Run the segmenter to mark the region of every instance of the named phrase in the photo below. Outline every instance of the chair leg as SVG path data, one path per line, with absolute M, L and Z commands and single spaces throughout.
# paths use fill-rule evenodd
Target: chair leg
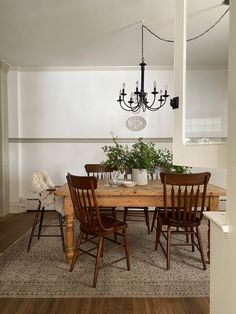
M 189 243 L 189 234 L 186 234 L 186 242 Z M 188 227 L 186 227 L 185 230 L 185 232 L 188 232 Z
M 116 208 L 113 207 L 112 209 L 113 219 L 117 220 L 115 219 L 117 219 L 116 212 Z
M 192 248 L 192 252 L 196 251 L 195 250 L 194 239 L 194 231 L 192 227 L 191 230 L 191 238 Z
M 169 271 L 170 267 L 170 259 L 171 243 L 171 228 L 172 227 L 168 226 L 167 235 L 167 268 Z
M 60 213 L 58 213 L 59 224 L 61 236 L 62 244 L 63 251 L 65 252 L 65 245 L 64 236 L 63 225 L 63 221 L 62 217 Z
M 104 238 L 102 244 L 101 256 L 103 259 L 105 247 L 105 243 Z M 117 237 L 116 233 L 115 236 Z M 116 239 L 115 240 L 116 242 Z
M 156 238 L 155 251 L 156 251 L 158 247 L 158 242 L 159 244 L 162 228 L 162 222 L 160 217 L 159 216 L 158 214 L 157 221 L 157 225 L 156 234 Z
M 150 230 L 149 217 L 148 208 L 144 208 L 145 221 L 148 229 L 148 234 L 150 234 Z
M 74 253 L 71 264 L 70 268 L 70 272 L 72 272 L 77 258 L 78 253 L 80 246 L 83 236 L 83 232 L 80 232 L 77 242 L 74 252 Z
M 158 208 L 156 207 L 154 212 L 153 217 L 151 228 L 151 232 L 152 232 L 155 224 L 157 213 Z
M 124 215 L 123 220 L 125 223 L 127 218 L 128 212 L 128 208 L 126 207 L 124 207 Z
M 124 239 L 125 247 L 124 245 L 126 256 L 127 266 L 127 270 L 130 271 L 130 258 L 129 251 L 128 242 L 127 229 L 124 229 Z
M 116 212 L 116 208 L 114 207 L 112 207 L 112 211 L 113 219 L 116 220 L 117 218 Z M 117 241 L 117 235 L 118 234 L 114 233 L 114 240 Z
M 204 271 L 205 269 L 206 271 L 206 265 L 204 257 L 204 256 L 202 241 L 200 232 L 197 225 L 196 229 L 196 233 L 198 241 L 198 243 L 200 251 L 202 262 Z
M 98 272 L 100 263 L 100 258 L 102 254 L 102 252 L 104 237 L 102 236 L 100 236 L 99 241 L 97 252 L 95 268 L 94 275 L 93 287 L 95 288 L 97 283 Z
M 42 226 L 44 217 L 44 213 L 45 207 L 43 206 L 41 210 L 40 220 L 39 224 L 38 235 L 38 241 L 40 239 Z
M 41 212 L 40 211 L 41 203 L 39 203 L 39 205 L 33 220 L 33 223 L 29 239 L 27 250 L 27 252 L 29 252 L 31 247 L 32 240 L 34 236 L 34 234 L 38 221 L 39 216 Z

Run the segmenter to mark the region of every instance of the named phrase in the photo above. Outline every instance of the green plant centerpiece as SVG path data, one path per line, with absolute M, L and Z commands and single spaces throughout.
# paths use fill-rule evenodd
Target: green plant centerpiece
M 132 180 L 136 182 L 139 185 L 146 185 L 148 182 L 148 173 L 153 173 L 155 169 L 155 157 L 157 152 L 156 151 L 155 145 L 151 142 L 149 142 L 145 143 L 142 138 L 139 138 L 137 142 L 132 145 L 130 152 L 130 157 L 129 159 L 130 163 L 130 167 L 132 170 Z
M 169 150 L 165 148 L 166 149 L 158 149 L 157 152 L 155 161 L 156 167 L 157 167 L 161 170 L 168 172 L 177 173 L 190 173 L 191 171 L 191 167 L 186 166 L 174 165 L 173 162 L 173 155 Z
M 107 158 L 106 160 L 102 162 L 104 165 L 115 169 L 121 173 L 124 173 L 132 168 L 132 179 L 142 185 L 147 183 L 147 173 L 152 174 L 161 170 L 168 172 L 189 173 L 192 169 L 189 167 L 173 165 L 173 154 L 167 149 L 157 149 L 154 143 L 150 142 L 144 142 L 143 138 L 139 138 L 137 142 L 135 142 L 129 149 L 128 145 L 123 145 L 119 143 L 117 137 L 113 137 L 113 145 L 106 145 L 102 147 L 102 151 L 103 150 Z M 143 177 L 140 181 L 138 176 L 141 175 L 141 172 L 144 172 Z
M 129 168 L 137 169 L 142 170 L 142 169 L 146 169 L 148 173 L 152 174 L 154 171 L 156 167 L 156 159 L 157 151 L 154 143 L 150 142 L 145 143 L 142 138 L 139 138 L 137 142 L 133 144 L 130 151 L 129 162 Z
M 104 152 L 107 158 L 106 160 L 101 163 L 104 164 L 104 165 L 115 169 L 121 173 L 123 173 L 129 168 L 130 160 L 130 154 L 128 146 L 126 145 L 119 144 L 118 141 L 117 137 L 112 137 L 114 145 L 110 146 L 111 145 L 106 145 L 101 148 Z

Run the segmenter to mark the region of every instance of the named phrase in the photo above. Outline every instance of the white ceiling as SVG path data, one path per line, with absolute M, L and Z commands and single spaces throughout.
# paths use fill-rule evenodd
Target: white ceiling
M 141 56 L 141 25 L 139 21 L 144 20 L 144 24 L 163 37 L 173 39 L 174 33 L 174 12 L 175 0 L 63 0 L 0 0 L 0 60 L 6 60 L 10 65 L 19 66 L 134 66 L 139 64 Z M 228 21 L 229 15 L 228 13 L 216 27 L 203 37 L 188 44 L 188 64 L 195 65 L 226 65 L 228 52 Z M 197 35 L 213 24 L 223 13 L 228 7 L 221 4 L 221 0 L 187 0 L 188 8 L 188 38 Z M 144 53 L 146 64 L 154 66 L 173 65 L 173 44 L 162 42 L 145 31 L 144 38 Z

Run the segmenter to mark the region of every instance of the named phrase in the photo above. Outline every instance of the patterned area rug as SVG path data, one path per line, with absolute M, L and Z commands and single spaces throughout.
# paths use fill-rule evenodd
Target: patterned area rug
M 73 272 L 69 272 L 69 267 L 66 263 L 59 238 L 42 238 L 38 241 L 34 238 L 30 253 L 26 251 L 29 234 L 28 232 L 8 249 L 0 255 L 0 297 L 7 297 L 179 297 L 209 296 L 209 264 L 207 271 L 202 270 L 200 255 L 196 248 L 193 254 L 190 247 L 172 247 L 171 262 L 171 269 L 167 272 L 165 257 L 160 247 L 154 252 L 155 238 L 155 231 L 149 236 L 144 222 L 129 222 L 128 234 L 131 258 L 131 271 L 127 271 L 125 260 L 99 271 L 97 287 L 92 289 L 93 276 L 95 261 L 92 257 L 83 255 L 77 261 Z M 205 222 L 201 228 L 206 253 L 206 237 L 207 225 Z M 112 255 L 117 251 L 116 255 L 123 253 L 123 249 L 112 251 Z M 115 256 L 106 255 L 103 260 L 108 261 Z

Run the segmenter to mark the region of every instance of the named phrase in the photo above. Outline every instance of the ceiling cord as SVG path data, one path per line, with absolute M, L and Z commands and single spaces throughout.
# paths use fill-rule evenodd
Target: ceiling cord
M 204 31 L 198 35 L 195 36 L 191 38 L 187 39 L 187 42 L 189 42 L 197 39 L 201 37 L 207 33 L 217 25 L 223 18 L 226 15 L 230 8 L 228 8 L 220 17 L 214 24 Z M 147 31 L 160 40 L 165 42 L 174 43 L 174 40 L 166 39 L 162 37 L 155 33 L 151 30 L 145 25 L 142 24 L 142 30 L 144 27 Z

